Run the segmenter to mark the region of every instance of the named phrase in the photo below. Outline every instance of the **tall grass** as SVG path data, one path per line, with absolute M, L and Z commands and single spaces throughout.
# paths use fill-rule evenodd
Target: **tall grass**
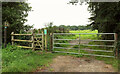
M 31 50 L 27 50 L 20 48 L 19 48 L 15 46 L 8 45 L 7 48 L 2 49 L 2 72 L 32 72 L 36 71 L 36 70 L 38 67 L 41 68 L 44 66 L 46 66 L 49 62 L 53 61 L 52 60 L 56 55 L 57 54 L 47 53 L 46 53 L 38 51 L 34 51 L 34 52 Z

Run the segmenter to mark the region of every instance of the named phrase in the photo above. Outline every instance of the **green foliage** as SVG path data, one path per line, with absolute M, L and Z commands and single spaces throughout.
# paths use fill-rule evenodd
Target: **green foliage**
M 81 25 L 77 26 L 73 25 L 75 26 L 65 26 L 70 30 L 85 30 L 92 29 L 92 27 L 90 26 L 83 26 Z
M 63 29 L 62 28 L 69 30 L 87 30 L 93 28 L 90 26 L 81 26 L 83 25 L 75 26 L 76 25 L 72 26 L 68 25 L 69 26 L 61 25 L 56 27 Z
M 9 23 L 9 27 L 7 29 L 7 41 L 10 42 L 11 40 L 10 41 L 11 37 L 11 34 L 10 36 L 11 32 L 20 33 L 21 30 L 22 34 L 24 31 L 24 34 L 26 30 L 27 31 L 33 27 L 33 26 L 24 25 L 24 24 L 27 20 L 26 17 L 28 16 L 28 12 L 31 11 L 31 8 L 28 3 L 22 2 L 2 2 L 2 23 L 3 25 L 5 21 L 8 21 Z M 3 28 L 4 29 L 4 26 L 2 26 Z M 4 32 L 4 30 L 2 31 Z M 2 37 L 4 37 L 3 35 Z
M 31 50 L 27 50 L 20 48 L 19 48 L 15 46 L 8 45 L 7 48 L 2 49 L 2 72 L 34 72 L 38 67 L 40 68 L 47 65 L 48 63 L 52 61 L 52 57 L 53 59 L 56 55 L 57 54 L 47 53 L 46 53 L 38 51 L 34 51 L 34 52 Z
M 119 27 L 120 29 L 120 24 L 119 19 L 120 13 L 119 15 L 120 11 L 120 2 L 113 2 L 115 3 L 107 2 L 91 2 L 87 4 L 89 4 L 89 8 L 88 6 L 90 12 L 92 13 L 92 17 L 90 17 L 90 20 L 93 21 L 90 25 L 94 28 L 92 29 L 97 29 L 98 31 L 99 32 L 106 33 L 110 32 L 108 33 L 113 33 L 114 32 L 119 34 L 120 30 Z M 113 36 L 109 36 L 111 35 L 107 36 L 103 36 L 103 38 L 108 39 L 113 39 Z

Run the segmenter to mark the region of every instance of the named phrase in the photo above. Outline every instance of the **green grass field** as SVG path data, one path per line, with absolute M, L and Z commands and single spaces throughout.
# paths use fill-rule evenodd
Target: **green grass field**
M 86 34 L 80 34 L 80 40 L 81 39 L 97 39 L 97 35 L 95 34 L 90 34 L 84 35 Z M 98 33 L 98 31 L 97 30 L 91 31 L 93 30 L 82 30 L 78 31 L 70 31 L 70 33 Z M 79 36 L 79 35 L 76 35 L 77 39 Z

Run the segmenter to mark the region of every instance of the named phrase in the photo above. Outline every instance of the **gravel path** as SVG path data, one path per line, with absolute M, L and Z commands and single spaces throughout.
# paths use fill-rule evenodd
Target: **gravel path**
M 39 70 L 41 72 L 115 72 L 115 71 L 112 67 L 111 65 L 106 64 L 102 61 L 97 60 L 93 59 L 85 58 L 78 58 L 70 56 L 58 56 L 54 59 L 53 60 L 53 61 L 50 65 L 49 67 Z

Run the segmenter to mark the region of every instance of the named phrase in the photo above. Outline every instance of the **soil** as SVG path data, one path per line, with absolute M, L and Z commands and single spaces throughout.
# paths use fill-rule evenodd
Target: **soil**
M 53 62 L 49 65 L 50 66 L 43 69 L 37 70 L 40 72 L 116 72 L 112 67 L 111 65 L 106 64 L 102 61 L 97 60 L 89 58 L 84 58 L 86 57 L 80 58 L 78 58 L 70 56 L 57 56 L 54 60 L 53 58 Z

